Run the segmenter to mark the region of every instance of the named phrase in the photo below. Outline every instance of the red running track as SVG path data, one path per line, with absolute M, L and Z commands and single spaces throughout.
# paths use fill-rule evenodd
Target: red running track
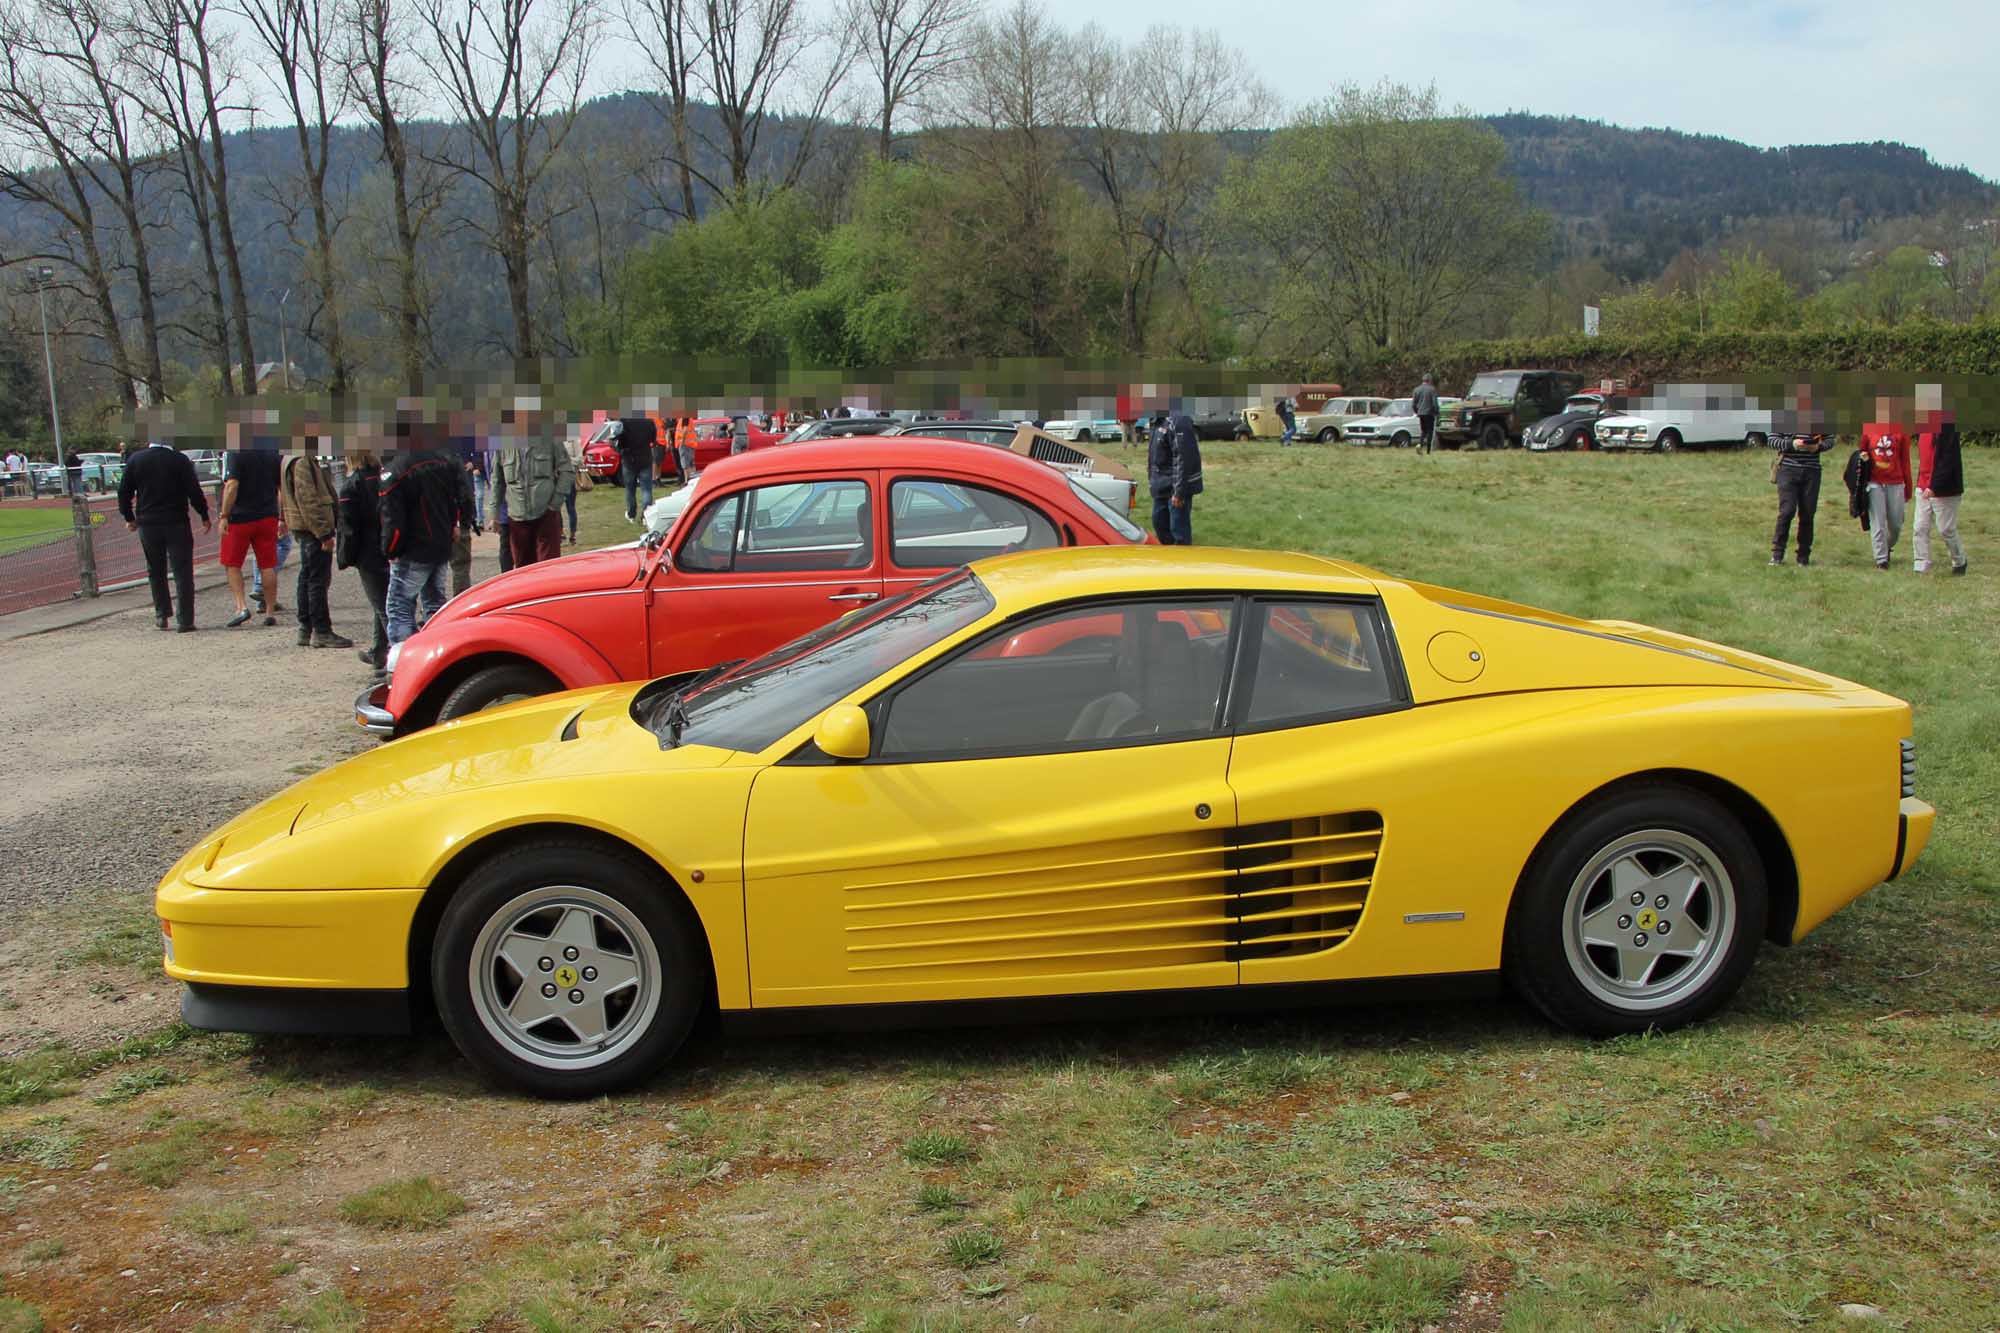
M 66 600 L 79 592 L 74 532 L 66 526 L 41 543 L 0 557 L 0 615 Z M 115 496 L 94 497 L 89 503 L 94 517 L 93 542 L 99 587 L 146 579 L 146 566 L 137 533 L 128 529 L 118 515 Z M 219 543 L 217 532 L 202 533 L 197 520 L 194 531 L 194 562 L 197 570 L 216 561 Z M 69 510 L 69 499 L 6 500 L 3 507 L 9 511 L 30 507 Z

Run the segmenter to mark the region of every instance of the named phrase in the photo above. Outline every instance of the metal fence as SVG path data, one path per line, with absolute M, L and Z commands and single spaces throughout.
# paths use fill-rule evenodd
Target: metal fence
M 0 615 L 62 601 L 80 595 L 79 561 L 73 527 L 68 521 L 26 539 L 27 544 L 0 554 Z M 116 497 L 107 495 L 91 499 L 92 535 L 97 583 L 103 593 L 146 581 L 146 565 L 137 533 L 127 529 L 118 515 Z M 68 497 L 0 500 L 0 514 L 25 510 L 58 511 L 67 521 L 71 507 Z M 202 535 L 197 525 L 193 557 L 196 567 L 216 562 L 220 537 L 213 531 Z

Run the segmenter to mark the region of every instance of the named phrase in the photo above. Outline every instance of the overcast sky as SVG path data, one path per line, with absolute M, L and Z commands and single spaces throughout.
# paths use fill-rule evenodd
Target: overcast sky
M 2000 0 L 1460 0 L 1389 0 L 1384 4 L 1305 0 L 1061 0 L 1050 12 L 1066 26 L 1094 22 L 1129 41 L 1153 23 L 1215 28 L 1254 59 L 1267 82 L 1294 106 L 1322 97 L 1341 81 L 1436 83 L 1443 103 L 1487 114 L 1516 110 L 1720 135 L 1760 146 L 1890 140 L 1921 148 L 1942 165 L 1960 165 L 2000 182 L 2000 81 L 1992 67 L 2000 51 Z

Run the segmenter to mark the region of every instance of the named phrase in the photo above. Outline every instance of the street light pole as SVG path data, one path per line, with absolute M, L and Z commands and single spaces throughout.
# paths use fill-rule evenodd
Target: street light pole
M 287 392 L 291 390 L 289 357 L 288 352 L 288 321 L 285 307 L 291 291 L 285 288 L 278 301 L 281 330 L 281 364 L 284 377 L 284 387 Z
M 53 269 L 43 265 L 38 272 L 37 289 L 56 465 L 69 484 L 77 557 L 80 595 L 93 599 L 99 595 L 96 573 L 90 511 L 83 489 L 81 473 L 72 474 L 67 466 L 63 443 L 46 309 L 46 289 L 53 277 Z

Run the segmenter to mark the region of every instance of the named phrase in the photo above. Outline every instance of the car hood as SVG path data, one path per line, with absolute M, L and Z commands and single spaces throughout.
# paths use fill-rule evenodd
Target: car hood
M 1599 418 L 1596 424 L 1600 427 L 1618 427 L 1655 424 L 1654 418 L 1632 414 L 1615 414 Z
M 635 543 L 573 554 L 529 565 L 486 579 L 450 600 L 432 624 L 506 610 L 531 602 L 594 591 L 611 591 L 628 587 L 644 576 L 649 553 Z
M 406 816 L 412 803 L 451 797 L 472 797 L 498 787 L 523 783 L 716 768 L 736 758 L 735 752 L 693 744 L 662 750 L 654 735 L 631 719 L 629 705 L 644 683 L 631 683 L 546 695 L 435 726 L 352 757 L 295 784 L 238 816 L 204 839 L 175 869 L 193 885 L 212 888 L 246 887 L 258 861 L 279 842 L 358 816 L 380 815 L 392 809 Z
M 1546 417 L 1535 423 L 1532 429 L 1537 432 L 1550 432 L 1563 429 L 1573 425 L 1599 419 L 1595 413 L 1587 411 L 1573 411 L 1561 413 Z

